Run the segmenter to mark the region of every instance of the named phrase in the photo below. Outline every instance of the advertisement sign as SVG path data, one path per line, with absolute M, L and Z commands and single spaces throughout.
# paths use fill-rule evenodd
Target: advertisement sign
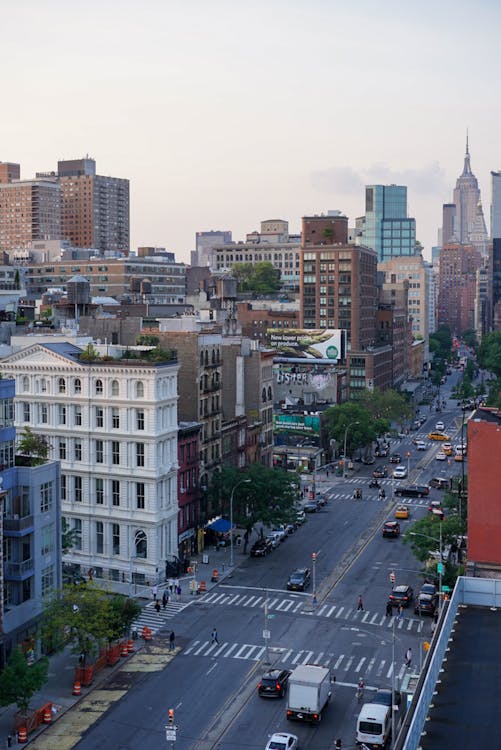
M 282 414 L 273 414 L 273 429 L 275 434 L 282 432 L 320 435 L 320 417 L 316 415 Z
M 320 330 L 314 329 L 267 329 L 267 342 L 270 347 L 277 350 L 283 357 L 294 357 L 312 359 L 326 359 L 336 363 L 345 359 L 346 353 L 346 331 L 341 329 L 324 329 Z

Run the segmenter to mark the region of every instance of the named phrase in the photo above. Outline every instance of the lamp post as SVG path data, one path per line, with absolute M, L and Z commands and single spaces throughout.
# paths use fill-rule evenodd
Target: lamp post
M 417 532 L 408 532 L 412 536 L 421 536 L 432 540 L 439 543 L 439 552 L 440 560 L 437 566 L 439 577 L 439 600 L 438 604 L 439 616 L 441 612 L 442 600 L 442 579 L 443 563 L 442 540 L 442 523 L 440 520 L 440 532 L 439 539 L 423 533 Z
M 348 424 L 345 429 L 344 440 L 344 451 L 343 474 L 343 479 L 346 479 L 346 468 L 347 458 L 346 454 L 347 448 L 347 436 L 349 428 L 354 425 L 358 425 L 360 421 L 356 420 Z
M 243 479 L 236 483 L 233 488 L 230 497 L 230 566 L 233 567 L 234 563 L 233 535 L 233 503 L 234 493 L 237 487 L 244 483 L 250 483 L 251 479 Z

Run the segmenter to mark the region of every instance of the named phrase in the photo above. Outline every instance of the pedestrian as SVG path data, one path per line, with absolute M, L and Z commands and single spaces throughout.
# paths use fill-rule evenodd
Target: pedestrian
M 402 604 L 400 604 L 398 610 L 398 615 L 399 619 L 402 619 L 403 617 L 403 613 L 404 609 Z
M 176 599 L 178 602 L 181 601 L 181 595 L 182 593 L 181 586 L 178 584 L 176 588 Z
M 364 611 L 362 596 L 360 594 L 358 597 L 357 611 Z
M 211 639 L 210 643 L 212 644 L 217 643 L 215 644 L 219 644 L 217 631 L 215 627 L 214 627 L 211 634 Z
M 173 595 L 174 591 L 174 582 L 172 578 L 170 578 L 168 584 L 171 596 Z
M 169 651 L 174 650 L 175 646 L 175 634 L 173 630 L 172 630 L 169 637 Z
M 334 747 L 335 750 L 342 750 L 342 741 L 339 737 L 338 739 L 336 739 Z
M 329 476 L 329 471 L 330 470 L 326 469 L 326 478 L 330 477 Z
M 174 589 L 177 593 L 177 590 L 179 586 L 179 580 L 180 579 L 176 578 L 174 580 Z
M 386 616 L 392 616 L 393 611 L 392 604 L 389 600 L 386 605 Z
M 160 606 L 160 602 L 157 600 L 155 600 L 155 602 L 154 607 L 157 613 L 159 613 L 161 608 Z
M 158 588 L 155 584 L 152 588 L 152 592 L 153 600 L 156 601 L 158 592 Z
M 405 665 L 408 669 L 411 665 L 412 659 L 412 649 L 409 647 L 406 652 L 405 657 Z
M 169 599 L 166 588 L 164 590 L 162 598 L 162 603 L 163 609 L 165 609 L 168 603 Z

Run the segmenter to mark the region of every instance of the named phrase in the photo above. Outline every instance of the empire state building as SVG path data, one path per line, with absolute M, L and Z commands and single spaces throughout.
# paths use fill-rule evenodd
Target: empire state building
M 485 241 L 488 237 L 480 201 L 480 192 L 477 179 L 471 170 L 469 149 L 467 136 L 463 171 L 456 181 L 456 186 L 453 192 L 453 201 L 455 208 L 454 239 L 461 244 L 472 244 L 472 233 L 477 234 L 475 245 L 478 241 L 479 219 L 479 210 L 482 214 L 481 221 L 485 230 Z M 447 241 L 446 237 L 443 241 Z

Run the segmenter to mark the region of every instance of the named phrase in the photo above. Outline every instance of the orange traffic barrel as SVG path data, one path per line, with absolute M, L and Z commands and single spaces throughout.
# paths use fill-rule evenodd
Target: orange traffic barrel
M 52 720 L 52 715 L 51 704 L 49 704 L 44 708 L 43 715 L 43 723 L 48 724 L 50 724 Z
M 81 694 L 81 685 L 80 681 L 75 680 L 73 687 L 73 695 L 78 696 L 82 695 Z
M 120 651 L 121 657 L 125 657 L 128 655 L 128 651 L 127 642 L 125 641 L 124 640 L 121 644 L 121 653 Z
M 206 591 L 206 580 L 205 582 L 204 580 L 200 582 L 199 588 L 199 592 L 201 593 L 205 593 Z
M 127 643 L 127 650 L 129 654 L 134 653 L 134 647 L 133 640 L 131 639 L 129 639 Z
M 218 569 L 214 569 L 212 573 L 212 576 L 211 581 L 214 582 L 218 582 L 219 572 L 218 574 Z
M 152 634 L 152 632 L 150 628 L 146 626 L 144 626 L 142 630 L 142 636 L 145 641 L 147 641 L 151 640 Z
M 27 742 L 27 731 L 26 727 L 20 727 L 18 731 L 18 743 L 22 744 Z

